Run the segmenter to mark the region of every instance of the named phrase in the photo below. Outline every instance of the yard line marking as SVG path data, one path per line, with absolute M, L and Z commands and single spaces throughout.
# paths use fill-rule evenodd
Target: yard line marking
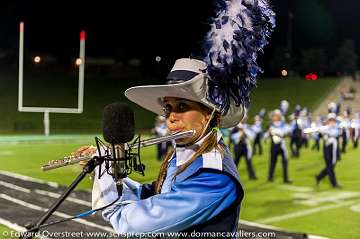
M 259 220 L 257 220 L 257 222 L 264 223 L 268 223 L 277 222 L 293 218 L 300 217 L 313 214 L 319 212 L 331 209 L 347 206 L 348 206 L 356 203 L 360 201 L 352 200 L 354 201 L 349 201 L 341 203 L 334 205 L 328 205 L 310 209 L 300 211 L 292 213 L 286 214 L 279 216 L 272 217 Z
M 348 199 L 352 199 L 357 198 L 360 196 L 359 192 L 346 191 L 340 192 L 335 192 L 325 191 L 327 192 L 322 192 L 314 194 L 315 193 L 297 193 L 293 194 L 294 199 L 295 198 L 294 202 L 297 203 L 310 206 L 316 206 L 322 203 L 330 202 L 338 204 Z
M 314 189 L 310 187 L 292 186 L 294 185 L 279 185 L 281 186 L 277 186 L 281 189 L 290 190 L 290 191 L 303 192 L 309 192 L 314 191 Z
M 11 222 L 2 218 L 0 218 L 0 224 L 4 225 L 9 228 L 18 232 L 24 232 L 28 230 L 24 227 L 17 225 L 19 224 L 13 223 Z M 50 238 L 43 236 L 41 236 L 41 234 L 36 237 L 38 237 L 44 239 L 50 239 Z
M 32 193 L 32 190 L 22 187 L 18 186 L 14 184 L 8 183 L 0 180 L 0 185 L 1 185 L 10 189 L 16 190 L 27 193 Z M 92 205 L 90 202 L 80 199 L 72 197 L 67 197 L 66 200 L 71 202 L 85 206 L 91 207 Z M 54 198 L 58 198 L 62 195 L 57 193 L 42 190 L 36 189 L 33 191 L 38 194 L 48 196 Z
M 250 226 L 259 227 L 272 230 L 282 230 L 284 229 L 275 226 L 262 224 L 260 223 L 253 222 L 241 219 L 238 222 L 238 223 Z
M 0 151 L 0 156 L 10 156 L 14 154 L 12 151 Z
M 26 230 L 26 228 L 19 225 L 15 223 L 11 223 L 11 222 L 2 218 L 0 218 L 0 224 L 4 225 L 9 228 L 19 232 L 25 232 Z
M 26 188 L 22 187 L 9 183 L 2 181 L 0 181 L 0 185 L 1 185 L 10 189 L 16 190 L 27 193 L 31 193 L 31 190 L 30 190 Z
M 19 174 L 6 171 L 4 171 L 0 170 L 0 174 L 18 179 L 20 179 L 24 181 L 26 181 L 38 183 L 45 184 L 54 188 L 58 188 L 59 186 L 59 184 L 54 182 L 50 182 L 39 179 L 34 178 L 27 176 Z
M 23 201 L 16 198 L 11 197 L 4 194 L 0 194 L 0 198 L 2 198 L 9 201 L 31 209 L 39 211 L 46 212 L 48 209 L 42 207 Z M 112 228 L 105 226 L 99 225 L 95 223 L 82 219 L 76 219 L 72 220 L 75 221 L 81 224 L 95 228 L 103 230 L 114 233 L 114 231 Z M 70 215 L 59 212 L 54 212 L 53 215 L 63 218 L 68 218 L 72 216 Z
M 322 236 L 312 235 L 307 235 L 307 238 L 310 239 L 332 239 L 327 237 Z
M 93 205 L 90 202 L 83 200 L 72 197 L 67 197 L 66 200 L 74 203 L 90 207 Z M 58 198 L 62 195 L 60 194 L 47 191 L 35 189 L 35 193 L 42 195 L 48 196 L 54 198 Z
M 360 212 L 360 204 L 356 204 L 358 205 L 354 205 L 350 208 L 352 211 L 359 212 Z

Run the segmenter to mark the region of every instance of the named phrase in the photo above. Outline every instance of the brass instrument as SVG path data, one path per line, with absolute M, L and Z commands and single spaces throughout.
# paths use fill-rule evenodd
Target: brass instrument
M 126 149 L 136 149 L 140 147 L 145 147 L 169 141 L 193 136 L 196 132 L 195 129 L 191 130 L 174 134 L 161 137 L 153 138 L 147 140 L 141 141 L 138 143 L 125 145 Z M 84 155 L 80 156 L 74 155 L 67 156 L 62 159 L 54 160 L 48 162 L 48 164 L 44 165 L 41 167 L 42 171 L 47 171 L 58 168 L 62 167 L 79 163 L 81 161 L 86 161 L 91 159 L 93 155 L 93 154 L 89 155 Z

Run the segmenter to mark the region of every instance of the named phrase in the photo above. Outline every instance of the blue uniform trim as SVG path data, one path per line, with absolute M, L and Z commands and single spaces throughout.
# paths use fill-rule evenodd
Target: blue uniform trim
M 237 198 L 237 192 L 235 183 L 228 175 L 202 171 L 182 182 L 174 182 L 169 193 L 158 194 L 143 200 L 136 201 L 128 204 L 118 204 L 104 210 L 103 215 L 113 226 L 116 231 L 120 233 L 127 232 L 156 232 L 181 231 L 210 220 L 234 203 Z

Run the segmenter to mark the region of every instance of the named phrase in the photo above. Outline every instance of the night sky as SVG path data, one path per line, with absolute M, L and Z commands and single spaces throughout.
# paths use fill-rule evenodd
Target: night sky
M 202 39 L 208 30 L 207 20 L 213 13 L 213 1 L 195 0 L 141 1 L 26 1 L 12 0 L 14 1 L 1 1 L 0 16 L 0 49 L 18 50 L 18 23 L 23 20 L 25 24 L 25 47 L 33 51 L 45 51 L 57 55 L 78 53 L 78 37 L 80 29 L 85 29 L 87 33 L 87 56 L 98 56 L 111 57 L 121 60 L 135 57 L 152 60 L 158 55 L 169 61 L 180 57 L 195 56 L 200 48 Z M 277 25 L 270 44 L 266 49 L 261 61 L 266 65 L 271 57 L 274 48 L 287 45 L 288 13 L 293 12 L 293 25 L 292 44 L 294 51 L 312 47 L 324 47 L 331 50 L 339 46 L 344 39 L 354 39 L 358 50 L 360 44 L 359 15 L 358 11 L 360 4 L 358 0 L 343 0 L 341 7 L 338 0 L 273 0 L 272 4 L 277 15 Z

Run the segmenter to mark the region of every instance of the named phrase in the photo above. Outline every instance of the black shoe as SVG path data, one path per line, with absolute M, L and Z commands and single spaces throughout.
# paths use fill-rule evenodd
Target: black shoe
M 248 179 L 250 180 L 255 180 L 259 179 L 255 176 L 253 176 Z
M 336 189 L 342 189 L 342 186 L 338 184 L 336 185 L 334 185 L 333 188 Z
M 274 180 L 273 179 L 269 179 L 266 181 L 272 183 Z
M 284 180 L 284 184 L 292 184 L 294 182 L 291 180 Z
M 315 176 L 316 186 L 319 186 L 320 182 L 320 181 L 317 176 Z

